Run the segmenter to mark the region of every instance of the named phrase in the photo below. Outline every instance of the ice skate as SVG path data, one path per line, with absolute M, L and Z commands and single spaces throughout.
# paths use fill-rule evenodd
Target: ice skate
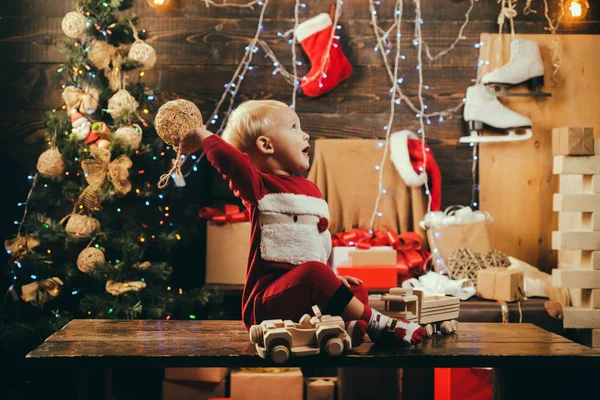
M 543 91 L 544 79 L 544 67 L 540 52 L 538 43 L 534 41 L 515 38 L 511 43 L 511 57 L 508 63 L 486 74 L 482 78 L 482 83 L 487 86 L 493 87 L 497 96 L 516 96 L 539 97 L 547 97 L 552 95 Z M 526 92 L 510 92 L 506 89 L 526 84 L 530 91 Z
M 477 85 L 467 88 L 466 101 L 464 109 L 464 119 L 468 122 L 470 135 L 460 138 L 461 143 L 509 142 L 526 140 L 532 137 L 532 133 L 531 129 L 532 123 L 530 119 L 505 107 L 497 98 L 492 89 L 482 85 Z M 498 132 L 503 134 L 484 136 L 480 135 L 484 130 L 492 132 Z

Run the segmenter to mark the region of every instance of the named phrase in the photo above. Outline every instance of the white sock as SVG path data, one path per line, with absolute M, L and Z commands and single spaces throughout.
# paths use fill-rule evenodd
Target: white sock
M 374 342 L 378 341 L 386 330 L 391 320 L 391 318 L 383 314 L 372 308 L 371 307 L 372 313 L 367 328 L 367 332 L 372 341 Z

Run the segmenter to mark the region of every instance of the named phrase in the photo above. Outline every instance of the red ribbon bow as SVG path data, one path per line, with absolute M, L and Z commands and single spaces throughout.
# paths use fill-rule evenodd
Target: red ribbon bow
M 247 208 L 240 212 L 239 207 L 236 205 L 229 204 L 224 206 L 224 210 L 222 211 L 218 209 L 209 207 L 205 207 L 199 210 L 198 214 L 200 218 L 212 221 L 218 224 L 234 223 L 239 222 L 249 221 L 249 214 Z

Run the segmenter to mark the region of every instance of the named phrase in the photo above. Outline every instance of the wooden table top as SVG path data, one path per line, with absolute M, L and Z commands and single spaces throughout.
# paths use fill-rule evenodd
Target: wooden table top
M 51 336 L 40 346 L 27 355 L 28 362 L 36 366 L 71 367 L 255 367 L 274 366 L 270 361 L 261 359 L 257 354 L 241 321 L 188 321 L 142 320 L 73 320 L 62 329 Z M 509 367 L 600 367 L 600 352 L 575 343 L 563 337 L 546 331 L 532 324 L 460 323 L 457 333 L 449 336 L 435 335 L 416 346 L 393 348 L 379 348 L 368 341 L 337 358 L 324 355 L 310 356 L 292 356 L 286 366 L 384 367 Z

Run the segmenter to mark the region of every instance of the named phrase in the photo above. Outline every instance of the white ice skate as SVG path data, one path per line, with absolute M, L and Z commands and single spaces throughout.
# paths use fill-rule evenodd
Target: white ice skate
M 463 115 L 469 126 L 470 135 L 459 138 L 461 143 L 509 142 L 526 140 L 532 137 L 532 133 L 531 129 L 532 123 L 530 119 L 505 107 L 498 99 L 494 93 L 493 89 L 482 85 L 476 85 L 468 88 L 466 94 L 466 101 Z M 485 128 L 489 131 L 496 132 L 502 132 L 502 135 L 493 135 L 485 136 L 479 135 Z M 524 133 L 517 134 L 517 130 Z
M 482 78 L 482 83 L 486 85 L 494 88 L 497 96 L 517 96 L 540 97 L 552 96 L 550 93 L 543 92 L 542 88 L 544 84 L 544 68 L 538 43 L 534 41 L 516 38 L 511 41 L 511 57 L 508 63 L 486 74 Z M 509 92 L 505 89 L 517 86 L 524 84 L 532 91 L 528 92 Z

